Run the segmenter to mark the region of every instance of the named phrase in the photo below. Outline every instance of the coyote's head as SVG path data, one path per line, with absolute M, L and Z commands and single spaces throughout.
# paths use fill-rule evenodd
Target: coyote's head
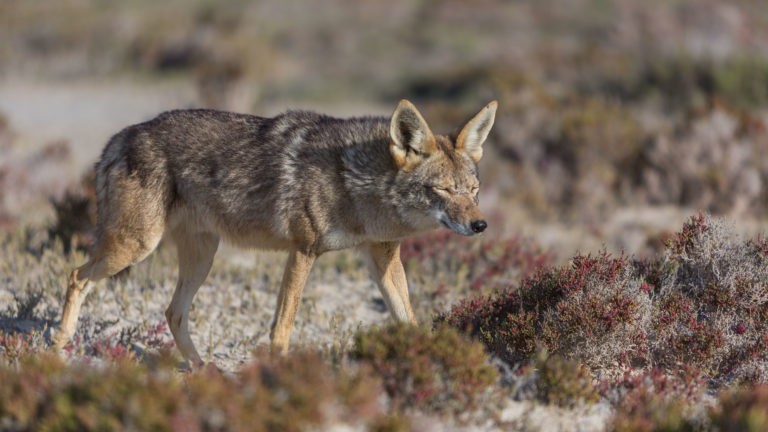
M 420 228 L 430 228 L 442 225 L 462 235 L 474 235 L 484 231 L 488 225 L 478 207 L 478 196 L 479 184 L 477 165 L 482 156 L 482 145 L 493 126 L 497 105 L 496 101 L 491 102 L 478 113 L 459 131 L 448 136 L 434 135 L 419 112 L 410 102 L 402 100 L 392 116 L 390 127 L 390 152 L 399 171 L 396 177 L 395 187 L 400 197 L 401 214 L 413 225 Z

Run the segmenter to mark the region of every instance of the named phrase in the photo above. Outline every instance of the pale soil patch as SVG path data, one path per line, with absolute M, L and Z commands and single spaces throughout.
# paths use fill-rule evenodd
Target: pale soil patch
M 0 112 L 8 118 L 11 128 L 18 133 L 19 146 L 29 151 L 38 150 L 48 142 L 63 139 L 71 144 L 75 168 L 72 172 L 72 180 L 76 179 L 94 163 L 109 138 L 125 126 L 147 120 L 163 110 L 193 106 L 196 102 L 195 90 L 192 83 L 179 80 L 153 81 L 140 82 L 135 80 L 112 80 L 103 82 L 92 80 L 43 81 L 39 82 L 16 78 L 0 79 Z

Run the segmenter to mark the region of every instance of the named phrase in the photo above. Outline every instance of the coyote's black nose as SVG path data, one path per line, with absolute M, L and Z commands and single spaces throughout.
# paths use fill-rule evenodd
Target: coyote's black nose
M 473 221 L 471 224 L 471 229 L 476 233 L 480 233 L 484 231 L 487 227 L 487 225 L 486 221 L 482 220 L 476 220 L 478 221 Z

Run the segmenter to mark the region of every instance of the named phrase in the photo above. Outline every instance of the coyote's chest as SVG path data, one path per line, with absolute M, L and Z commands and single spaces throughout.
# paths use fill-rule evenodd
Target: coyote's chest
M 367 238 L 364 236 L 355 234 L 346 230 L 335 228 L 323 234 L 320 238 L 320 245 L 322 250 L 339 250 L 354 247 L 366 242 Z

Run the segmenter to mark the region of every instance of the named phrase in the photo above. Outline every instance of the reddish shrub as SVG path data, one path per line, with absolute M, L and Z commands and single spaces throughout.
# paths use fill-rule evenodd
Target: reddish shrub
M 615 356 L 628 349 L 617 344 L 619 335 L 626 344 L 627 338 L 642 339 L 639 328 L 649 301 L 647 294 L 641 290 L 641 284 L 633 275 L 634 270 L 625 256 L 615 258 L 605 253 L 595 256 L 577 256 L 566 266 L 549 270 L 543 270 L 523 280 L 519 288 L 484 297 L 477 297 L 460 302 L 448 313 L 438 317 L 439 321 L 470 332 L 481 339 L 493 353 L 511 363 L 526 361 L 533 355 L 536 345 L 540 344 L 550 352 L 593 362 L 606 356 Z
M 595 370 L 629 366 L 662 367 L 674 373 L 682 364 L 697 368 L 716 386 L 735 381 L 765 382 L 768 378 L 764 365 L 768 358 L 768 292 L 768 259 L 764 240 L 740 241 L 721 220 L 701 214 L 691 217 L 679 233 L 671 234 L 664 257 L 649 261 L 632 262 L 623 256 L 613 257 L 605 253 L 597 256 L 577 256 L 566 266 L 542 271 L 522 280 L 519 287 L 488 296 L 479 296 L 460 302 L 436 320 L 468 332 L 481 340 L 492 353 L 512 364 L 529 361 L 538 344 L 555 354 L 587 364 Z
M 605 397 L 615 405 L 615 412 L 611 422 L 611 430 L 620 431 L 656 431 L 663 430 L 676 431 L 693 430 L 693 426 L 696 421 L 693 407 L 701 401 L 704 388 L 704 380 L 694 370 L 687 370 L 680 375 L 670 376 L 659 368 L 637 374 L 627 373 L 617 381 L 601 383 Z
M 665 244 L 667 250 L 671 253 L 679 256 L 687 253 L 693 250 L 701 236 L 709 231 L 708 220 L 701 211 L 697 215 L 691 216 L 689 220 L 683 224 L 681 231 L 671 235 L 666 239 Z
M 670 369 L 682 363 L 700 368 L 718 383 L 751 378 L 761 380 L 768 378 L 760 373 L 759 362 L 768 360 L 768 353 L 760 349 L 768 338 L 768 293 L 764 290 L 768 283 L 768 258 L 764 252 L 764 241 L 760 237 L 755 241 L 743 241 L 734 235 L 730 227 L 721 220 L 700 213 L 692 217 L 670 241 L 662 265 L 667 274 L 657 289 L 654 300 L 656 312 L 648 332 L 655 337 L 649 343 L 656 364 Z
M 522 276 L 531 274 L 539 268 L 551 265 L 553 258 L 551 253 L 543 250 L 533 242 L 519 238 L 514 238 L 500 241 L 496 239 L 485 238 L 480 240 L 457 236 L 447 231 L 436 231 L 426 235 L 406 239 L 401 246 L 401 258 L 410 275 L 426 274 L 440 279 L 431 285 L 466 287 L 475 292 L 488 292 L 505 288 L 515 282 Z

